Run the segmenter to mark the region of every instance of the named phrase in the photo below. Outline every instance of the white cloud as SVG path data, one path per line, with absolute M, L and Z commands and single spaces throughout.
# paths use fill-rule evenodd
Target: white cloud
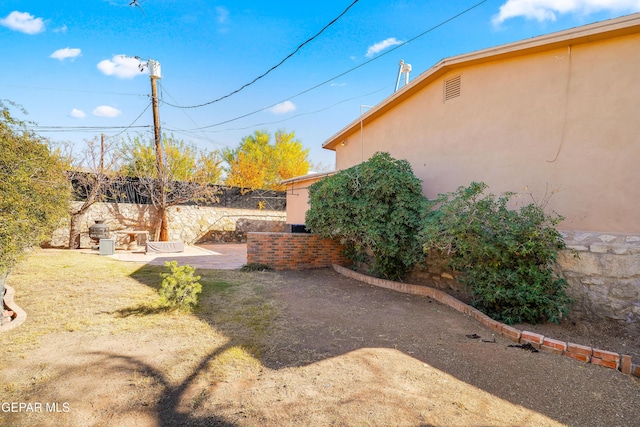
M 14 30 L 29 34 L 35 34 L 45 31 L 45 26 L 42 18 L 36 18 L 32 15 L 26 12 L 12 11 L 6 18 L 0 19 L 0 24 Z
M 72 60 L 81 55 L 81 49 L 77 48 L 70 48 L 66 47 L 68 48 L 59 49 L 53 52 L 50 56 L 50 58 L 58 59 L 58 60 L 62 61 L 65 59 L 70 58 Z
M 121 111 L 113 107 L 109 106 L 100 106 L 96 108 L 95 108 L 92 113 L 95 116 L 100 117 L 104 117 L 113 118 L 119 116 L 121 113 Z
M 275 114 L 284 114 L 296 110 L 296 105 L 290 101 L 286 101 L 276 105 L 268 110 L 269 111 Z
M 348 84 L 343 82 L 341 83 L 331 83 L 330 86 L 333 87 L 343 87 L 347 85 Z
M 499 13 L 493 17 L 493 21 L 494 25 L 498 25 L 511 18 L 518 17 L 524 17 L 528 19 L 534 19 L 541 22 L 546 20 L 555 21 L 558 14 L 575 13 L 586 15 L 596 12 L 603 11 L 626 11 L 631 12 L 640 11 L 640 0 L 507 0 L 500 8 Z
M 62 26 L 58 28 L 55 28 L 53 31 L 56 33 L 61 33 L 66 34 L 68 27 L 65 25 Z
M 402 44 L 403 42 L 394 38 L 388 38 L 371 46 L 367 49 L 366 57 L 372 57 L 376 54 L 385 49 L 392 46 Z
M 70 113 L 70 117 L 75 118 L 82 118 L 86 117 L 86 113 L 84 111 L 74 108 L 73 108 Z
M 121 55 L 116 55 L 110 60 L 105 60 L 101 61 L 97 64 L 97 68 L 106 75 L 110 76 L 112 75 L 121 78 L 133 78 L 142 73 L 139 67 L 140 63 L 138 59 Z M 145 67 L 143 73 L 148 73 L 147 67 Z
M 230 13 L 228 9 L 222 6 L 219 6 L 214 9 L 216 10 L 218 23 L 219 23 L 223 24 L 228 22 Z

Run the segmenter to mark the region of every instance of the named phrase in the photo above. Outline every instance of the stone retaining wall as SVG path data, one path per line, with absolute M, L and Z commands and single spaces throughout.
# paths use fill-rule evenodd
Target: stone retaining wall
M 215 231 L 232 233 L 238 231 L 238 223 L 244 235 L 254 226 L 258 229 L 265 229 L 265 223 L 272 224 L 272 229 L 284 231 L 286 216 L 286 212 L 266 210 L 240 209 L 180 205 L 169 208 L 167 215 L 169 224 L 169 239 L 191 244 L 198 242 L 203 237 Z M 146 205 L 119 203 L 96 203 L 84 214 L 81 220 L 81 247 L 89 247 L 93 244 L 88 235 L 88 228 L 102 218 L 109 227 L 112 237 L 117 238 L 117 245 L 124 244 L 129 236 L 116 234 L 116 230 L 137 230 L 148 231 L 153 237 L 156 214 L 154 207 L 150 205 Z M 53 247 L 68 247 L 69 229 L 69 224 L 65 223 L 57 230 L 53 234 L 49 245 Z
M 562 232 L 568 249 L 560 253 L 558 263 L 569 285 L 568 292 L 573 300 L 572 310 L 577 314 L 592 318 L 608 318 L 630 322 L 640 322 L 640 235 L 609 234 L 585 232 Z

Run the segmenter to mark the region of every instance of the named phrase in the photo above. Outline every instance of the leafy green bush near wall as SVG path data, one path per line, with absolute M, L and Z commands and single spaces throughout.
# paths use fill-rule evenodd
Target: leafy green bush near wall
M 306 215 L 306 226 L 324 237 L 338 239 L 347 249 L 346 255 L 357 264 L 369 265 L 371 273 L 390 279 L 402 278 L 413 266 L 416 262 L 424 258 L 418 238 L 426 199 L 422 194 L 421 182 L 414 174 L 408 161 L 394 159 L 387 153 L 379 152 L 365 162 L 314 183 L 309 189 L 310 207 Z
M 569 310 L 570 301 L 565 293 L 566 281 L 555 276 L 552 268 L 559 250 L 565 247 L 564 240 L 555 227 L 563 218 L 555 214 L 547 215 L 542 208 L 533 203 L 516 210 L 507 208 L 514 193 L 507 193 L 497 198 L 491 194 L 485 194 L 487 184 L 474 182 L 468 187 L 460 187 L 456 192 L 440 195 L 431 205 L 431 214 L 425 217 L 425 224 L 422 234 L 425 252 L 435 250 L 448 259 L 449 267 L 463 274 L 458 279 L 471 289 L 473 305 L 494 318 L 509 323 L 551 321 L 557 323 Z

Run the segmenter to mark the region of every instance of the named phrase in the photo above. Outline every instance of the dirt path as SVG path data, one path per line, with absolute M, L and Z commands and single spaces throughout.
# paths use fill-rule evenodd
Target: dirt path
M 401 294 L 348 279 L 328 269 L 303 272 L 250 273 L 242 278 L 260 287 L 262 293 L 250 296 L 271 305 L 276 313 L 265 341 L 260 344 L 259 361 L 247 356 L 231 323 L 222 323 L 202 312 L 195 317 L 167 319 L 173 326 L 180 325 L 181 334 L 163 332 L 162 318 L 147 329 L 96 335 L 61 330 L 51 333 L 23 358 L 2 366 L 0 382 L 19 388 L 20 399 L 29 402 L 59 403 L 59 412 L 0 412 L 0 425 L 134 426 L 209 425 L 275 426 L 286 425 L 521 426 L 639 426 L 637 405 L 640 400 L 640 384 L 634 379 L 615 371 L 544 353 L 532 353 L 507 346 L 512 343 L 496 336 L 470 318 L 426 298 Z M 223 377 L 216 371 L 225 357 L 227 361 Z M 225 280 L 247 273 L 231 272 Z M 477 340 L 466 337 L 472 334 L 481 336 Z
M 380 372 L 386 374 L 400 370 L 407 358 L 425 364 L 429 369 L 451 377 L 453 383 L 471 386 L 475 389 L 570 425 L 640 425 L 640 416 L 633 408 L 640 399 L 640 382 L 616 372 L 545 353 L 533 353 L 508 346 L 512 343 L 497 336 L 470 318 L 428 299 L 387 291 L 341 277 L 327 280 L 328 271 L 309 273 L 288 273 L 288 285 L 276 289 L 276 298 L 286 301 L 284 328 L 276 337 L 278 352 L 267 356 L 265 363 L 274 367 L 305 364 L 337 357 L 359 349 L 392 349 L 404 355 L 399 360 L 400 366 L 385 362 Z M 500 414 L 491 414 L 488 406 L 484 413 L 488 420 L 500 420 Z M 503 420 L 496 425 L 521 425 Z M 430 390 L 433 385 L 422 384 L 422 391 Z M 463 425 L 467 423 L 441 424 L 437 422 L 433 425 Z M 480 335 L 479 339 L 466 338 L 472 334 Z M 299 337 L 299 342 L 292 342 L 292 337 Z

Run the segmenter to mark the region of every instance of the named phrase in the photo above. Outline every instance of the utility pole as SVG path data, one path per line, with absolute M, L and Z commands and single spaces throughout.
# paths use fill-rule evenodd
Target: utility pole
M 150 59 L 147 64 L 149 68 L 150 74 L 152 97 L 152 105 L 154 125 L 154 131 L 156 154 L 156 159 L 159 176 L 161 172 L 163 161 L 162 156 L 161 137 L 161 133 L 159 117 L 159 104 L 157 94 L 157 85 L 156 80 L 161 78 L 161 67 L 159 62 Z
M 152 97 L 152 105 L 154 124 L 154 131 L 156 158 L 156 165 L 158 173 L 158 195 L 160 199 L 157 206 L 159 215 L 157 228 L 155 234 L 155 241 L 168 241 L 168 228 L 166 210 L 166 203 L 165 178 L 164 174 L 160 124 L 159 115 L 159 105 L 157 93 L 157 84 L 156 80 L 161 78 L 161 67 L 159 62 L 149 59 L 147 62 L 150 74 Z

